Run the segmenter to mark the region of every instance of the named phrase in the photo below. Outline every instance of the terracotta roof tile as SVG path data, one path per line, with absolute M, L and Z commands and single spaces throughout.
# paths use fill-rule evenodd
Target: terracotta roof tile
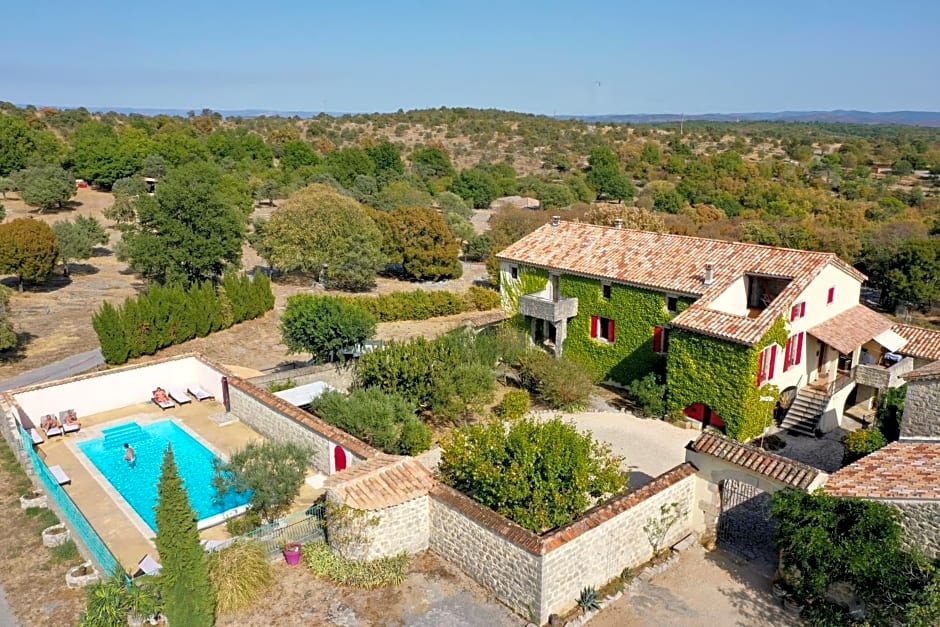
M 744 467 L 789 486 L 804 489 L 808 487 L 822 474 L 820 470 L 773 453 L 767 452 L 753 446 L 735 441 L 716 432 L 707 431 L 688 446 L 693 450 Z
M 380 453 L 376 456 L 354 465 L 342 472 L 328 477 L 324 483 L 324 487 L 337 496 L 349 507 L 364 510 L 376 510 L 398 505 L 427 494 L 434 484 L 433 478 L 429 471 L 415 459 Z
M 904 324 L 895 324 L 891 329 L 907 341 L 907 344 L 897 351 L 900 354 L 917 358 L 933 360 L 940 360 L 940 331 Z
M 860 281 L 866 278 L 832 254 L 602 226 L 581 223 L 561 222 L 555 226 L 545 225 L 510 246 L 497 255 L 499 259 L 655 289 L 698 297 L 696 302 L 673 319 L 672 325 L 750 345 L 756 343 L 780 316 L 786 312 L 800 293 L 826 265 L 834 264 Z M 745 273 L 790 279 L 790 283 L 767 308 L 754 318 L 709 309 L 707 305 Z M 704 286 L 704 265 L 707 261 L 715 265 L 714 283 Z
M 860 304 L 839 314 L 808 330 L 809 334 L 821 340 L 845 354 L 851 353 L 858 347 L 882 333 L 892 329 L 892 320 Z
M 940 378 L 940 361 L 935 361 L 914 371 L 901 375 L 902 378 L 909 380 L 923 380 Z
M 830 477 L 824 488 L 827 493 L 837 496 L 892 500 L 911 499 L 940 499 L 940 443 L 908 442 L 898 441 L 890 444 L 838 471 Z

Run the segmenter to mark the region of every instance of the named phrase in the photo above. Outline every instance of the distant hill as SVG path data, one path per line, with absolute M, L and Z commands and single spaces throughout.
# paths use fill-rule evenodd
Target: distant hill
M 912 111 L 873 112 L 853 110 L 834 110 L 832 111 L 799 111 L 765 112 L 686 114 L 614 114 L 589 116 L 567 115 L 556 117 L 599 123 L 633 123 L 652 124 L 696 120 L 726 122 L 751 121 L 818 122 L 863 124 L 892 124 L 935 127 L 940 127 L 940 112 Z

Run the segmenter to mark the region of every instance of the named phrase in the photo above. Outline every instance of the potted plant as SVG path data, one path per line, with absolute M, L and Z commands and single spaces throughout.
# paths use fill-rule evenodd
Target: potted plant
M 297 542 L 289 542 L 284 545 L 283 554 L 286 560 L 289 565 L 295 565 L 299 563 L 301 555 L 301 543 Z
M 48 507 L 48 500 L 46 494 L 40 490 L 36 489 L 33 489 L 20 496 L 20 500 L 21 508 L 25 510 L 36 507 L 44 508 Z

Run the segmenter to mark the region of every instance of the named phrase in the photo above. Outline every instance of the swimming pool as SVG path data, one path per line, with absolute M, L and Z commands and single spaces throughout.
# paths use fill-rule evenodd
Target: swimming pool
M 163 420 L 143 426 L 130 422 L 104 429 L 102 437 L 79 443 L 79 448 L 152 530 L 156 531 L 155 510 L 161 467 L 167 445 L 172 444 L 176 462 L 191 504 L 200 521 L 248 503 L 249 494 L 229 493 L 221 504 L 216 502 L 216 492 L 212 484 L 215 455 L 188 433 L 170 420 Z M 136 453 L 136 462 L 132 468 L 125 460 L 124 443 L 129 443 Z

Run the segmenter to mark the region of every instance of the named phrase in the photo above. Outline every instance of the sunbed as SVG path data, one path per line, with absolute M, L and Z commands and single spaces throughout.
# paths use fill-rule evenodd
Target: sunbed
M 197 400 L 201 401 L 214 398 L 214 396 L 208 392 L 203 389 L 199 384 L 193 384 L 188 387 L 189 393 L 193 395 Z
M 154 403 L 164 410 L 175 407 L 175 403 L 170 399 L 162 388 L 158 388 L 152 392 L 152 399 Z
M 44 431 L 47 438 L 57 435 L 63 435 L 64 432 L 57 418 L 52 413 L 46 416 L 43 416 L 40 422 L 40 428 Z M 52 419 L 54 422 L 53 426 L 46 427 L 42 426 L 47 417 Z
M 177 403 L 181 405 L 192 402 L 191 400 L 184 390 L 180 388 L 170 388 L 168 391 L 169 397 Z
M 65 433 L 69 433 L 79 431 L 82 425 L 77 420 L 75 410 L 70 409 L 68 410 L 64 410 L 59 413 L 59 422 Z M 70 417 L 72 421 L 69 420 Z
M 45 440 L 41 434 L 40 434 L 39 430 L 35 428 L 31 428 L 29 431 L 33 444 L 37 445 L 43 443 Z
M 60 485 L 71 484 L 71 479 L 60 465 L 54 465 L 49 467 L 49 470 L 58 483 Z
M 137 577 L 145 575 L 155 575 L 162 569 L 162 565 L 158 562 L 148 553 L 139 561 L 137 570 L 133 573 L 133 577 Z

